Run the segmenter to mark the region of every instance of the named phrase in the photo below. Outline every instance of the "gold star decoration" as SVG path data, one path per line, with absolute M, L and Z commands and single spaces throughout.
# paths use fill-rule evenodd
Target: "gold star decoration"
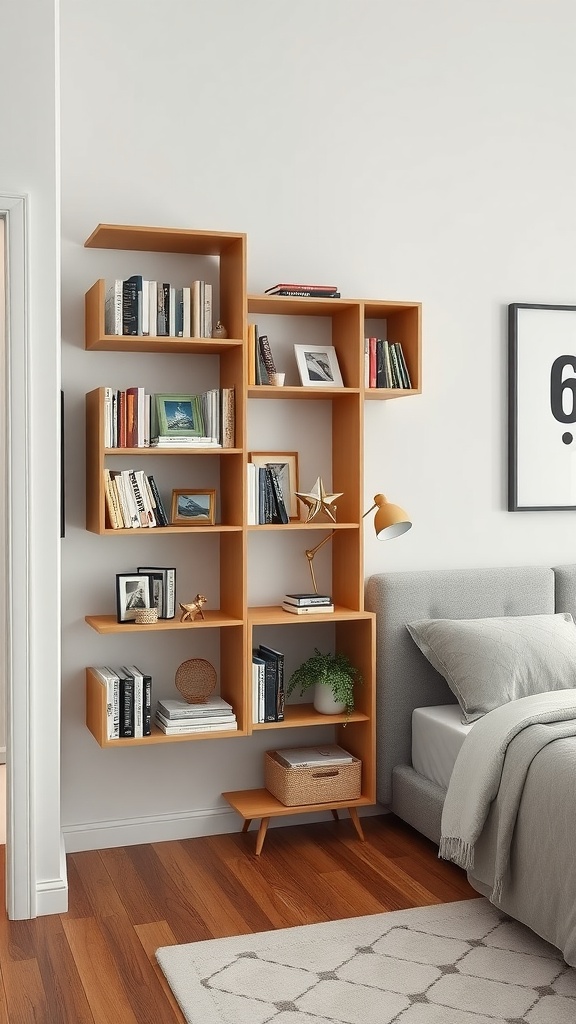
M 310 492 L 296 492 L 296 497 L 306 505 L 308 509 L 306 522 L 310 522 L 313 519 L 321 512 L 328 516 L 334 522 L 336 522 L 336 507 L 335 503 L 336 499 L 342 496 L 343 492 L 328 494 L 326 493 L 322 479 L 318 477 L 314 486 Z

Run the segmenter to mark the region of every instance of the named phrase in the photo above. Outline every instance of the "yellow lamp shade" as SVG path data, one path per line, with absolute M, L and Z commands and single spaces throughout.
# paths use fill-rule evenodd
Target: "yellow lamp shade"
M 407 532 L 411 528 L 412 524 L 405 510 L 399 506 L 389 502 L 383 494 L 377 494 L 374 498 L 374 506 L 377 510 L 374 517 L 374 526 L 377 540 L 387 540 L 396 538 Z

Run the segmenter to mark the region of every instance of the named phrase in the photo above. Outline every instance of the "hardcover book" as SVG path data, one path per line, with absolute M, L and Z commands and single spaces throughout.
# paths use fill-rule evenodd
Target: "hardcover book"
M 282 605 L 283 610 L 292 614 L 301 615 L 323 613 L 330 613 L 334 612 L 334 604 L 329 604 L 300 606 L 289 604 L 284 602 Z
M 205 716 L 230 715 L 233 711 L 232 705 L 219 696 L 208 699 L 200 704 L 191 704 L 184 700 L 171 698 L 159 699 L 157 703 L 157 708 L 164 717 L 171 719 L 185 718 L 200 719 Z
M 283 602 L 299 606 L 332 604 L 332 600 L 331 596 L 322 594 L 312 593 L 297 593 L 293 594 L 286 594 Z

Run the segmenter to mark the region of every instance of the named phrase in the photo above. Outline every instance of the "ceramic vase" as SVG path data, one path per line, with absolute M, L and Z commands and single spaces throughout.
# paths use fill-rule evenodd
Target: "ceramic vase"
M 314 689 L 314 698 L 313 702 L 315 710 L 320 713 L 330 715 L 343 713 L 346 707 L 345 703 L 335 701 L 331 686 L 323 683 L 316 683 Z

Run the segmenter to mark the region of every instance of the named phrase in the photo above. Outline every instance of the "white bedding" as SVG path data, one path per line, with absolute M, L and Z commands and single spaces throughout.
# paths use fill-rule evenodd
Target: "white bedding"
M 461 720 L 462 713 L 458 704 L 416 708 L 412 714 L 412 764 L 416 772 L 445 789 L 446 789 L 459 751 L 473 724 L 464 725 Z

